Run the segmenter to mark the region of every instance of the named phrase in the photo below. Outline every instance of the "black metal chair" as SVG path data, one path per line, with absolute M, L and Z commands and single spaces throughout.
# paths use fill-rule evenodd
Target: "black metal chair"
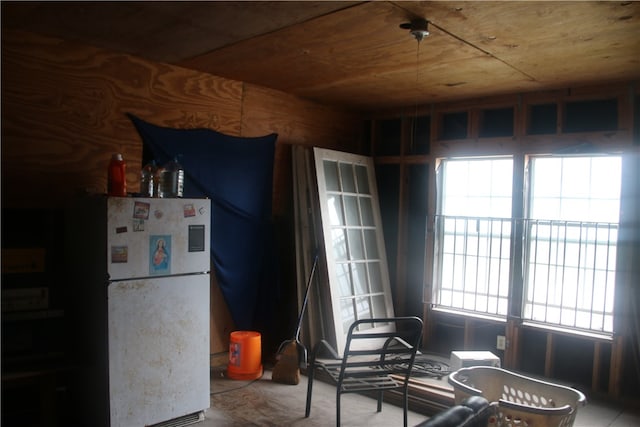
M 341 395 L 345 393 L 377 392 L 377 412 L 382 410 L 383 391 L 397 389 L 403 391 L 404 427 L 408 424 L 408 384 L 422 332 L 423 321 L 417 317 L 395 317 L 358 320 L 351 325 L 348 332 L 343 356 L 341 358 L 330 344 L 323 340 L 318 343 L 312 352 L 308 372 L 308 384 L 305 417 L 310 415 L 313 382 L 316 369 L 326 372 L 336 386 L 336 425 L 340 426 L 340 408 Z M 318 358 L 322 351 L 328 352 L 331 358 Z

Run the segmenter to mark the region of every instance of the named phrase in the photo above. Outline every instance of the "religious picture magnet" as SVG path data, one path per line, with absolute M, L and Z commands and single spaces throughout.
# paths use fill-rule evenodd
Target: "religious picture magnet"
M 150 269 L 149 271 L 151 275 L 167 275 L 171 273 L 171 235 L 154 235 L 150 237 L 150 243 L 149 247 L 150 255 Z

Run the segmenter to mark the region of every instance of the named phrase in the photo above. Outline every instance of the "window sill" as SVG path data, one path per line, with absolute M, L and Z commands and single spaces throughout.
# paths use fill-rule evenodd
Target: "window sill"
M 506 323 L 506 316 L 504 317 L 497 315 L 484 314 L 480 313 L 467 311 L 459 309 L 433 306 L 432 311 L 435 312 L 472 318 L 475 319 L 490 321 L 502 323 Z
M 614 337 L 613 333 L 599 332 L 576 329 L 548 324 L 544 324 L 532 321 L 522 321 L 521 325 L 526 328 L 535 329 L 563 335 L 586 338 L 597 341 L 608 342 L 612 342 Z M 433 306 L 431 311 L 438 313 L 463 317 L 499 323 L 506 323 L 507 318 L 496 315 L 484 314 L 457 309 Z
M 604 342 L 612 342 L 614 337 L 614 333 L 606 333 L 604 332 L 600 333 L 593 331 L 589 331 L 569 328 L 565 327 L 539 323 L 530 321 L 523 321 L 521 326 L 528 328 L 540 330 L 570 336 L 576 336 Z

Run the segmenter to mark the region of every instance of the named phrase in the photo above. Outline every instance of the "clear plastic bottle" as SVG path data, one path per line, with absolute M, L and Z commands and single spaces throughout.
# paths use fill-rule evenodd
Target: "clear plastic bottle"
M 158 192 L 158 197 L 162 197 L 166 198 L 171 197 L 183 197 L 184 187 L 184 171 L 182 165 L 179 163 L 177 158 L 175 158 L 168 162 L 163 166 L 159 184 L 160 189 Z
M 155 197 L 164 198 L 171 197 L 170 191 L 170 187 L 167 186 L 166 171 L 163 166 L 158 166 L 156 170 L 155 177 Z
M 157 197 L 156 190 L 156 178 L 157 166 L 155 160 L 152 160 L 144 166 L 141 171 L 141 176 L 140 193 L 145 197 Z
M 126 164 L 121 153 L 112 154 L 108 169 L 108 177 L 107 192 L 109 196 L 123 197 L 127 197 L 126 176 Z

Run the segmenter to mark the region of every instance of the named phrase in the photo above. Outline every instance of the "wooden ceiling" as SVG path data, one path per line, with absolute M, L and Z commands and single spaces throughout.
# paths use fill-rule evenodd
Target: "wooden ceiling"
M 364 110 L 410 106 L 508 93 L 558 89 L 611 82 L 640 81 L 640 2 L 624 1 L 608 2 L 578 1 L 505 2 L 469 1 L 405 2 L 383 1 L 361 2 L 2 2 L 2 27 L 34 32 L 139 56 L 154 61 L 170 63 L 233 79 L 262 85 L 321 102 Z M 430 23 L 430 35 L 419 43 L 399 25 L 413 18 L 426 18 Z

